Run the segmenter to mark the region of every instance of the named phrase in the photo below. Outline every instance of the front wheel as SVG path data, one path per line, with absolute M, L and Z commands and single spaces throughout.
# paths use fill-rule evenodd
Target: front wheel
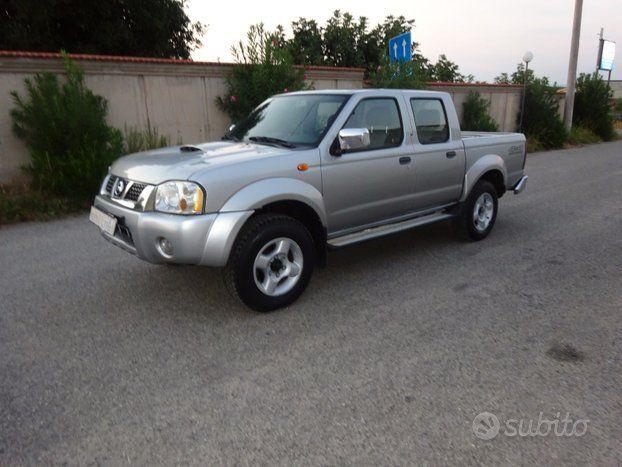
M 485 180 L 480 180 L 473 188 L 469 196 L 463 206 L 459 215 L 456 220 L 456 226 L 459 233 L 470 240 L 477 241 L 484 239 L 489 234 L 493 227 L 496 220 L 498 209 L 498 196 L 495 187 L 489 182 Z
M 225 284 L 228 290 L 250 308 L 259 311 L 270 311 L 289 305 L 299 297 L 305 289 L 311 277 L 315 263 L 315 250 L 312 237 L 303 224 L 290 217 L 277 214 L 261 214 L 250 219 L 241 232 L 234 245 L 228 263 L 223 272 Z

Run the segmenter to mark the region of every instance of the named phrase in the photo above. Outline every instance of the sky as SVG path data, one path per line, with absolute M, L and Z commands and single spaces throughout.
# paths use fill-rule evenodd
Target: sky
M 202 47 L 192 53 L 193 60 L 233 62 L 230 47 L 244 37 L 249 26 L 262 21 L 270 29 L 282 23 L 287 33 L 291 32 L 290 23 L 300 17 L 313 18 L 322 25 L 335 9 L 349 12 L 356 16 L 367 16 L 372 26 L 390 14 L 416 19 L 412 39 L 419 43 L 421 54 L 434 61 L 443 53 L 459 65 L 462 74 L 473 74 L 478 81 L 492 81 L 499 73 L 514 71 L 526 51 L 533 51 L 534 58 L 530 65 L 538 76 L 548 76 L 551 80 L 562 84 L 566 81 L 574 5 L 574 0 L 365 0 L 342 2 L 325 0 L 289 1 L 266 0 L 225 2 L 216 2 L 204 0 L 188 0 L 187 5 L 190 18 L 207 26 Z M 614 68 L 611 79 L 622 79 L 622 0 L 584 0 L 578 68 L 578 72 L 593 72 L 596 67 L 599 28 L 604 27 L 606 38 L 617 42 L 616 61 L 621 65 Z

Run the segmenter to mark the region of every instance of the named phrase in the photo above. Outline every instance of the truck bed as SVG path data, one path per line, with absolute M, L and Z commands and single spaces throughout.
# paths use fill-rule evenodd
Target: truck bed
M 488 154 L 494 154 L 498 155 L 504 159 L 507 170 L 507 176 L 506 185 L 510 187 L 517 183 L 523 173 L 525 154 L 525 138 L 523 134 L 507 132 L 479 132 L 463 131 L 461 133 L 466 154 L 466 169 L 468 170 L 479 158 Z

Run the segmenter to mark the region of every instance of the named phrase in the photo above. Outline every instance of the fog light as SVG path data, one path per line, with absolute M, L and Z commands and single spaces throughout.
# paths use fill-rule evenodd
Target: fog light
M 160 251 L 164 256 L 171 257 L 173 254 L 173 246 L 171 242 L 167 239 L 162 237 L 158 240 L 158 244 Z

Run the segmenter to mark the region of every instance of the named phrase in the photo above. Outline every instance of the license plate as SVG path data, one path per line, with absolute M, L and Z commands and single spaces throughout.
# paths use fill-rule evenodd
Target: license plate
M 93 206 L 90 211 L 89 220 L 96 225 L 102 230 L 110 235 L 114 235 L 117 223 L 117 219 L 115 217 L 108 214 L 100 210 Z

